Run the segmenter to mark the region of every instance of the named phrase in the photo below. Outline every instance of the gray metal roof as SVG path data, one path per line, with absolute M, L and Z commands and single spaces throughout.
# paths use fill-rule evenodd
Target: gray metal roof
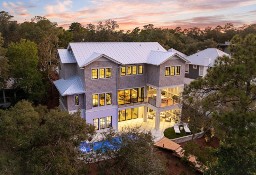
M 171 49 L 168 50 L 168 52 L 172 52 L 176 53 L 185 58 L 187 57 L 187 55 L 181 52 L 176 50 L 176 49 L 171 48 Z
M 167 52 L 159 43 L 155 42 L 80 42 L 78 43 L 70 43 L 68 47 L 73 52 L 69 52 L 65 49 L 59 49 L 59 53 L 62 63 L 78 63 L 79 67 L 83 67 L 89 64 L 99 58 L 103 56 L 119 64 L 139 64 L 144 63 L 156 65 L 159 65 L 168 59 L 176 54 L 181 58 L 185 60 L 186 55 L 174 49 L 171 49 Z
M 172 52 L 171 50 L 167 52 L 157 51 L 151 51 L 151 52 L 148 57 L 147 62 L 148 64 L 159 65 L 163 63 L 169 59 L 175 56 L 179 57 L 180 58 L 186 62 L 190 62 L 187 60 L 182 56 L 176 52 Z
M 60 79 L 56 81 L 54 81 L 54 83 L 58 90 L 61 95 L 63 96 L 76 94 L 80 94 L 85 93 L 84 87 L 82 82 L 80 78 L 77 76 L 73 76 L 68 79 L 64 80 L 65 79 Z
M 213 66 L 215 61 L 218 57 L 225 56 L 230 56 L 230 55 L 222 51 L 215 48 L 208 48 L 204 50 L 203 50 L 191 55 L 186 57 L 186 59 L 190 61 L 190 64 L 205 66 Z
M 147 59 L 151 51 L 160 51 L 167 52 L 159 43 L 155 42 L 83 42 L 79 43 L 70 43 L 69 46 L 72 50 L 79 66 L 82 67 L 87 63 L 90 59 L 89 59 L 94 52 L 96 53 L 103 54 L 121 63 L 122 64 L 132 64 L 147 63 Z
M 66 49 L 58 49 L 58 53 L 61 61 L 61 63 L 76 63 L 76 60 L 72 54 Z

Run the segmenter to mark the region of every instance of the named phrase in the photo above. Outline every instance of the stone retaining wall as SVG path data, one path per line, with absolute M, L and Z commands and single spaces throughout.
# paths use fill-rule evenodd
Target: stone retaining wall
M 186 142 L 192 140 L 192 137 L 193 135 L 187 135 L 189 136 L 185 136 L 173 139 L 169 139 L 177 143 L 181 143 Z M 204 131 L 194 134 L 194 140 L 195 139 L 200 138 L 204 135 Z

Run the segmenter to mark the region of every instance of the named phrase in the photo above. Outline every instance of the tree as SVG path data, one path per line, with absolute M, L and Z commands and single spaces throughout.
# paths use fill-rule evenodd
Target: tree
M 12 20 L 13 16 L 9 14 L 10 13 L 4 11 L 0 11 L 0 34 L 1 32 L 4 38 L 4 47 L 6 47 L 12 42 L 17 42 L 19 39 L 19 32 L 18 34 L 19 24 L 18 26 L 17 21 L 14 21 Z
M 107 161 L 100 162 L 99 165 L 100 169 L 104 170 L 105 174 L 121 174 L 126 175 L 130 174 L 135 175 L 153 175 L 166 174 L 165 165 L 163 158 L 162 160 L 159 154 L 158 156 L 155 149 L 154 151 L 154 142 L 152 136 L 150 132 L 146 133 L 139 131 L 138 128 L 128 128 L 126 131 L 115 133 L 111 131 L 109 132 L 103 133 L 103 141 L 108 141 L 117 149 L 113 149 L 109 147 L 102 146 L 101 151 L 98 152 L 98 158 L 105 157 L 110 157 L 111 159 Z M 120 141 L 118 141 L 113 138 L 120 138 Z
M 9 76 L 9 67 L 8 60 L 5 55 L 6 55 L 6 49 L 4 48 L 3 47 L 4 42 L 0 32 L 0 64 L 1 62 L 0 67 L 0 89 L 4 88 L 6 84 L 6 82 Z
M 86 169 L 84 162 L 79 159 L 80 154 L 77 148 L 81 141 L 88 139 L 89 136 L 94 133 L 94 126 L 86 124 L 85 120 L 80 117 L 78 113 L 71 115 L 66 112 L 63 112 L 55 109 L 50 111 L 44 106 L 33 107 L 32 104 L 26 101 L 22 101 L 17 103 L 14 107 L 6 111 L 0 110 L 0 174 L 40 174 L 44 175 L 55 174 L 83 174 L 86 172 L 82 172 Z
M 213 68 L 209 69 L 207 74 L 204 78 L 197 80 L 192 83 L 185 89 L 183 98 L 185 104 L 197 104 L 197 112 L 199 113 L 209 120 L 221 142 L 220 147 L 215 151 L 216 161 L 210 163 L 208 174 L 254 174 L 256 171 L 256 167 L 255 163 L 256 159 L 256 114 L 255 110 L 256 94 L 256 86 L 255 82 L 256 74 L 255 70 L 256 68 L 256 35 L 249 34 L 244 39 L 237 35 L 231 41 L 231 45 L 230 50 L 232 54 L 231 58 L 225 56 L 217 59 Z
M 15 79 L 15 86 L 22 89 L 28 94 L 29 98 L 30 99 L 36 102 L 41 101 L 41 98 L 45 95 L 46 91 L 45 88 L 46 88 L 44 83 L 43 85 L 42 76 L 40 72 L 39 72 L 37 68 L 38 64 L 38 54 L 37 47 L 35 43 L 27 40 L 22 40 L 18 43 L 13 43 L 9 46 L 7 54 L 9 59 L 11 76 Z

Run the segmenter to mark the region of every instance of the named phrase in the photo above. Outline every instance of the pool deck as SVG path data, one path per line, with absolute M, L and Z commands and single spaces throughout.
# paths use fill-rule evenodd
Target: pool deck
M 126 121 L 120 122 L 118 124 L 118 130 L 119 132 L 124 131 L 128 128 L 138 127 L 140 131 L 146 132 L 150 131 L 151 132 L 155 142 L 161 139 L 164 135 L 163 133 L 165 129 L 170 127 L 174 126 L 175 123 L 173 122 L 166 122 L 164 119 L 160 120 L 160 126 L 159 130 L 156 130 L 155 127 L 155 121 L 152 119 L 147 119 L 147 122 L 143 122 L 143 118 L 139 118 L 130 120 Z M 101 132 L 98 132 L 92 141 L 97 141 L 102 139 L 103 138 L 103 134 L 101 134 L 105 131 Z

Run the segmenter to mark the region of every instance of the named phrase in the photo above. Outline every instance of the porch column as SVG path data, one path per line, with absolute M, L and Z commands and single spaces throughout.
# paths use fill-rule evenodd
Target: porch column
M 144 113 L 143 118 L 143 122 L 147 122 L 147 106 L 144 106 Z
M 156 101 L 156 107 L 161 107 L 161 89 L 159 88 L 157 88 L 157 92 Z
M 155 129 L 158 130 L 159 130 L 160 126 L 160 111 L 158 110 L 156 111 L 155 122 Z

